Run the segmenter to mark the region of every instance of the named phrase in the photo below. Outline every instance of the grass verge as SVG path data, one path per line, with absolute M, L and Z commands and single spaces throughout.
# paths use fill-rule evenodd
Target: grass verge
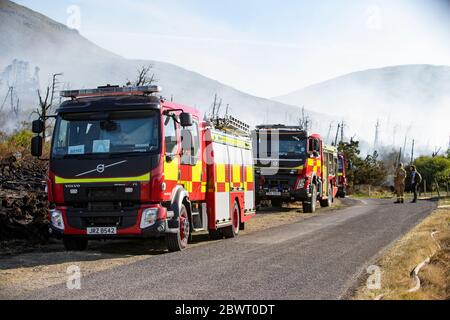
M 381 257 L 376 264 L 381 268 L 382 275 L 381 280 L 381 289 L 371 290 L 367 288 L 365 282 L 357 289 L 353 298 L 359 300 L 372 300 L 377 298 L 387 300 L 445 300 L 450 299 L 450 200 L 440 202 L 438 209 L 406 235 Z M 409 292 L 416 284 L 411 275 L 414 268 L 430 256 L 430 263 L 421 269 L 418 276 L 421 282 L 421 288 L 415 292 Z M 436 232 L 433 240 L 431 233 Z

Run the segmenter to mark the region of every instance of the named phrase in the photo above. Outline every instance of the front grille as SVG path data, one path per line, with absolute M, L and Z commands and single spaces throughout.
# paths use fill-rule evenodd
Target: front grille
M 272 177 L 265 177 L 264 181 L 262 185 L 260 185 L 260 189 L 263 189 L 267 191 L 271 191 L 288 192 L 294 189 L 295 188 L 295 184 L 297 180 L 297 176 L 274 176 Z
M 67 219 L 69 226 L 73 228 L 82 230 L 91 227 L 115 227 L 122 229 L 130 228 L 138 224 L 138 209 L 132 210 L 104 211 L 91 211 L 83 209 L 78 209 L 72 208 L 67 211 Z
M 83 218 L 84 220 L 84 225 L 86 225 L 86 227 L 120 227 L 121 223 L 122 217 L 89 217 L 87 218 Z
M 139 202 L 140 198 L 140 185 L 135 183 L 119 186 L 115 186 L 85 185 L 81 186 L 65 185 L 64 192 L 64 196 L 65 202 L 71 205 L 75 204 L 79 204 L 91 202 L 114 202 L 118 203 L 131 202 Z

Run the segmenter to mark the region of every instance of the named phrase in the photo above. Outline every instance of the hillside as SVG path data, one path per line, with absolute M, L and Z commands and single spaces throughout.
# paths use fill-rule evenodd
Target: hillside
M 166 63 L 154 61 L 139 61 L 126 59 L 100 48 L 82 36 L 76 31 L 69 29 L 65 26 L 27 8 L 5 0 L 0 0 L 0 75 L 5 68 L 18 69 L 10 66 L 13 60 L 27 62 L 22 73 L 30 74 L 25 77 L 32 77 L 34 67 L 39 68 L 37 77 L 41 86 L 47 85 L 50 74 L 64 72 L 63 80 L 68 87 L 93 87 L 106 84 L 123 84 L 135 78 L 139 66 L 151 64 L 159 84 L 163 87 L 163 95 L 167 98 L 173 97 L 178 102 L 195 106 L 206 112 L 210 109 L 216 93 L 222 98 L 224 104 L 230 104 L 232 114 L 253 125 L 262 123 L 268 119 L 272 122 L 292 122 L 299 112 L 297 108 L 273 101 L 252 96 L 191 71 Z M 18 76 L 16 72 L 3 73 L 3 84 L 0 88 L 0 100 L 3 100 L 3 94 L 8 84 L 14 83 L 19 88 L 22 76 Z M 36 105 L 34 101 L 28 103 Z
M 305 104 L 308 108 L 326 113 L 338 114 L 347 121 L 351 128 L 349 134 L 356 132 L 374 139 L 375 123 L 379 119 L 383 142 L 390 143 L 403 144 L 405 134 L 410 127 L 408 134 L 409 138 L 415 137 L 420 144 L 431 147 L 447 143 L 450 132 L 448 121 L 450 117 L 450 67 L 446 66 L 418 65 L 405 65 L 369 70 L 353 73 L 311 86 L 286 95 L 274 98 L 274 100 L 290 104 Z

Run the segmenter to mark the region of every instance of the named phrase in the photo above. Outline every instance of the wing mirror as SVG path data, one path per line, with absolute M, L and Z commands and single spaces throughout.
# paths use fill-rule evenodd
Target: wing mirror
M 191 114 L 189 113 L 184 112 L 180 114 L 180 123 L 182 127 L 189 127 L 193 126 L 193 119 Z
M 37 157 L 39 157 L 38 158 L 42 156 L 43 142 L 43 138 L 40 136 L 36 136 L 32 138 L 31 143 L 31 152 L 32 156 Z
M 43 121 L 39 119 L 40 120 L 34 120 L 32 123 L 32 132 L 36 134 L 41 134 L 44 130 L 44 123 Z

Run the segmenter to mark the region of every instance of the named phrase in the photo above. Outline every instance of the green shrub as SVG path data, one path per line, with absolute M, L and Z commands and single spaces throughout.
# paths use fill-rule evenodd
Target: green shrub
M 24 148 L 29 148 L 31 143 L 31 140 L 33 136 L 32 132 L 28 130 L 22 130 L 18 132 L 17 132 L 7 139 L 7 144 L 11 145 L 9 146 L 14 146 Z

